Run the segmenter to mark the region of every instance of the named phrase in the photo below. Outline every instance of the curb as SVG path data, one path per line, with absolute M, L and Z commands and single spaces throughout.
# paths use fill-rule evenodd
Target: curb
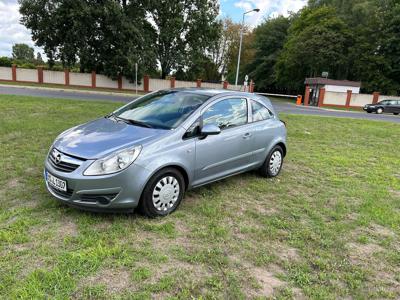
M 99 91 L 82 90 L 76 89 L 67 89 L 59 88 L 43 87 L 16 85 L 0 84 L 0 87 L 17 88 L 27 89 L 38 90 L 59 91 L 62 92 L 83 93 L 90 94 L 111 95 L 116 96 L 140 96 L 140 94 L 130 93 L 113 92 Z

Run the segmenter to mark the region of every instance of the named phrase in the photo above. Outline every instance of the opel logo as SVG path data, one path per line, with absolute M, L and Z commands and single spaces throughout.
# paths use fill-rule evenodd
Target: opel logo
M 60 163 L 61 159 L 61 155 L 62 154 L 58 153 L 55 158 L 55 160 L 56 164 Z
M 62 154 L 58 151 L 55 148 L 52 152 L 52 155 L 54 159 L 54 162 L 57 164 L 59 164 L 62 158 Z

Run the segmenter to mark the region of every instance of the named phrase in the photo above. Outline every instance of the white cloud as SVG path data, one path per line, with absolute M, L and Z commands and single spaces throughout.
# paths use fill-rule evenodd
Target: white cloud
M 268 17 L 277 17 L 278 15 L 282 15 L 287 16 L 291 12 L 295 12 L 299 10 L 307 4 L 307 0 L 245 0 L 240 0 L 234 4 L 235 7 L 242 8 L 245 12 L 255 8 L 259 8 L 261 12 L 257 13 L 250 13 L 247 15 L 246 22 L 252 26 L 256 26 L 262 22 L 262 20 Z
M 34 44 L 31 38 L 31 34 L 29 30 L 24 26 L 19 23 L 20 17 L 19 10 L 19 6 L 16 0 L 15 1 L 9 0 L 0 0 L 0 56 L 11 56 L 12 52 L 12 46 L 17 43 L 25 43 L 35 48 L 35 53 L 39 51 L 43 53 L 40 48 L 34 46 Z

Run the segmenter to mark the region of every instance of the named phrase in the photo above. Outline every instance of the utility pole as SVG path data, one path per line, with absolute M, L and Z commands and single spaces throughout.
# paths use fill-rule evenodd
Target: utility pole
M 249 13 L 255 11 L 253 12 L 258 12 L 261 10 L 257 8 L 252 10 L 251 10 L 244 13 L 243 14 L 242 24 L 240 34 L 240 42 L 238 56 L 238 60 L 236 74 L 235 86 L 239 85 L 238 84 L 238 80 L 240 64 L 241 53 L 242 45 L 243 33 L 244 25 L 245 15 Z

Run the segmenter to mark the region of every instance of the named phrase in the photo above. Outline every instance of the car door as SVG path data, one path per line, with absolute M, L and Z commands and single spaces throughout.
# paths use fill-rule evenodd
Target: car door
M 254 165 L 261 165 L 264 161 L 266 157 L 267 152 L 272 143 L 274 138 L 277 125 L 272 112 L 260 102 L 251 99 L 251 121 L 252 127 L 251 129 L 253 137 L 253 156 L 251 160 L 253 161 Z
M 396 100 L 395 103 L 393 111 L 393 113 L 397 113 L 396 114 L 400 113 L 400 100 Z
M 394 111 L 394 102 L 396 101 L 388 100 L 387 100 L 385 104 L 384 111 L 386 113 L 393 113 Z
M 250 127 L 248 121 L 248 104 L 247 99 L 238 97 L 236 98 L 225 98 L 213 103 L 204 109 L 201 118 L 201 126 L 212 124 L 218 125 L 221 131 L 218 135 L 211 135 L 204 138 L 200 137 L 196 141 L 195 178 L 193 185 L 195 186 L 227 176 L 231 174 L 243 171 L 249 167 L 250 159 L 252 152 L 252 136 L 249 131 Z

